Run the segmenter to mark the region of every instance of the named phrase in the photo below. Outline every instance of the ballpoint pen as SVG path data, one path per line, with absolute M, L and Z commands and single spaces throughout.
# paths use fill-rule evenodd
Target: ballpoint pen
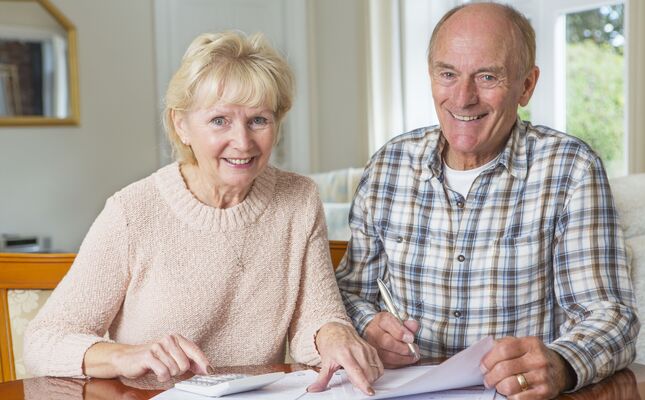
M 403 325 L 403 320 L 400 316 L 398 310 L 394 304 L 390 291 L 381 279 L 377 278 L 378 287 L 381 295 L 389 312 Z M 411 354 L 418 360 L 420 358 L 412 343 L 407 343 Z

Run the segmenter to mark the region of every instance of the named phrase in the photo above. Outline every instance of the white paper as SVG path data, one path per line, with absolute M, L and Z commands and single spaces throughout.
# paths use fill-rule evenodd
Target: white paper
M 492 400 L 496 399 L 496 391 L 493 389 L 487 389 L 481 385 L 477 387 L 462 389 L 456 389 L 445 391 L 426 393 L 402 397 L 392 398 L 392 400 L 400 399 L 401 400 Z
M 330 398 L 340 398 L 350 400 L 372 399 L 372 400 L 398 397 L 423 393 L 443 391 L 453 389 L 459 389 L 483 384 L 483 376 L 479 367 L 482 357 L 492 349 L 494 341 L 491 337 L 486 337 L 437 366 L 408 367 L 394 370 L 386 370 L 383 376 L 372 385 L 376 392 L 375 396 L 366 396 L 345 379 L 341 386 L 332 386 L 331 391 L 335 396 Z
M 245 399 L 260 400 L 366 400 L 389 399 L 403 397 L 408 400 L 464 399 L 475 400 L 494 400 L 496 391 L 470 387 L 483 384 L 483 376 L 479 368 L 480 360 L 494 346 L 492 336 L 483 339 L 437 366 L 414 366 L 391 370 L 385 370 L 383 376 L 372 385 L 376 392 L 375 396 L 366 396 L 350 383 L 343 369 L 333 375 L 329 390 L 318 393 L 307 393 L 306 388 L 316 380 L 317 373 L 311 370 L 299 371 L 287 374 L 283 379 L 255 391 L 223 396 L 222 400 L 241 400 Z M 154 397 L 153 400 L 204 400 L 210 397 L 193 394 L 173 388 Z
M 286 376 L 278 381 L 257 390 L 235 394 L 227 395 L 219 398 L 226 400 L 243 400 L 247 399 L 258 400 L 294 400 L 306 393 L 306 389 L 310 384 L 314 382 L 318 375 L 314 370 L 304 370 L 286 374 Z M 173 388 L 159 394 L 150 400 L 195 400 L 216 399 L 213 397 L 203 396 Z

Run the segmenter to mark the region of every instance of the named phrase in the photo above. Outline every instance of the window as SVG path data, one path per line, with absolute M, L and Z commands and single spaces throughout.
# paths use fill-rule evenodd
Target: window
M 625 1 L 553 0 L 535 1 L 517 0 L 509 2 L 530 18 L 537 34 L 537 63 L 541 70 L 541 76 L 528 110 L 522 111 L 521 116 L 530 115 L 532 123 L 547 125 L 581 138 L 590 145 L 602 159 L 609 176 L 619 176 L 627 173 L 627 102 L 626 43 L 628 39 L 625 29 Z
M 566 112 L 564 118 L 567 132 L 582 139 L 590 145 L 601 157 L 610 176 L 624 175 L 626 171 L 626 160 L 624 148 L 625 130 L 625 66 L 624 55 L 625 51 L 624 22 L 624 4 L 598 6 L 587 10 L 567 13 L 561 16 L 565 25 L 565 38 L 557 38 L 566 41 L 566 52 L 564 69 L 561 64 L 555 71 L 566 76 Z
M 527 108 L 519 109 L 520 117 L 541 125 L 549 126 L 581 138 L 591 146 L 601 157 L 610 176 L 617 176 L 645 170 L 645 115 L 641 110 L 645 101 L 645 82 L 642 78 L 642 71 L 645 64 L 645 48 L 630 39 L 645 33 L 645 4 L 633 0 L 497 0 L 512 5 L 527 16 L 536 30 L 537 40 L 537 63 L 541 71 L 537 88 Z M 440 16 L 451 7 L 470 1 L 464 0 L 441 0 L 425 3 L 418 0 L 398 0 L 399 12 L 394 19 L 399 28 L 401 49 L 393 63 L 400 59 L 401 65 L 394 77 L 399 82 L 403 97 L 384 109 L 399 109 L 402 116 L 399 129 L 387 129 L 382 141 L 399 132 L 420 126 L 436 123 L 436 116 L 427 108 L 432 108 L 431 99 L 421 91 L 429 90 L 425 68 L 419 69 L 419 59 L 425 60 L 425 53 L 421 54 L 419 49 L 427 45 L 428 36 Z M 418 26 L 425 26 L 421 34 L 413 34 Z M 392 102 L 393 96 L 382 96 Z

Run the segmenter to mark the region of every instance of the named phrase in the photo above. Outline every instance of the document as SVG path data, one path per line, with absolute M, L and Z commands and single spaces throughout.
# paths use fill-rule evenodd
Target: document
M 334 374 L 327 391 L 316 393 L 309 393 L 305 390 L 317 378 L 317 373 L 311 370 L 299 371 L 288 374 L 279 381 L 255 391 L 229 395 L 221 398 L 225 400 L 241 400 L 245 399 L 260 400 L 368 400 L 405 398 L 407 400 L 431 400 L 446 399 L 491 400 L 495 399 L 495 390 L 483 388 L 483 376 L 479 368 L 480 361 L 485 354 L 492 349 L 494 341 L 491 336 L 483 339 L 437 366 L 414 366 L 397 369 L 386 369 L 383 376 L 372 385 L 376 393 L 373 397 L 365 395 L 352 385 L 343 369 Z M 154 397 L 154 400 L 203 400 L 209 397 L 190 394 L 173 388 Z
M 339 399 L 357 400 L 370 399 L 385 399 L 464 388 L 475 386 L 483 384 L 483 376 L 479 367 L 480 361 L 485 354 L 492 349 L 494 341 L 491 337 L 486 337 L 478 342 L 437 366 L 428 366 L 410 367 L 385 371 L 384 375 L 373 384 L 376 394 L 370 397 L 363 394 L 348 381 L 346 377 L 340 375 L 341 385 L 331 386 L 331 391 Z M 496 391 L 493 390 L 488 398 L 492 400 Z M 427 396 L 419 398 L 432 398 Z
M 409 396 L 392 398 L 391 400 L 401 399 L 402 400 L 493 400 L 497 400 L 495 389 L 487 389 L 482 386 L 472 388 L 458 389 L 413 395 Z

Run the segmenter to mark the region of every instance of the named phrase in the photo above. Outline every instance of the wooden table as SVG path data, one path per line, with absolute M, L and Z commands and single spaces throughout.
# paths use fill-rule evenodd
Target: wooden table
M 157 382 L 151 377 L 135 380 L 117 379 L 97 379 L 85 380 L 61 378 L 36 378 L 0 383 L 0 400 L 38 400 L 42 399 L 61 400 L 92 399 L 128 400 L 149 399 L 162 391 L 172 386 L 174 381 L 162 384 Z M 557 399 L 576 400 L 645 400 L 645 365 L 633 364 L 628 368 L 603 381 L 585 388 L 576 393 L 562 395 Z M 216 373 L 242 373 L 257 374 L 280 371 L 289 372 L 308 368 L 299 364 L 281 364 L 277 365 L 238 367 L 216 368 Z

